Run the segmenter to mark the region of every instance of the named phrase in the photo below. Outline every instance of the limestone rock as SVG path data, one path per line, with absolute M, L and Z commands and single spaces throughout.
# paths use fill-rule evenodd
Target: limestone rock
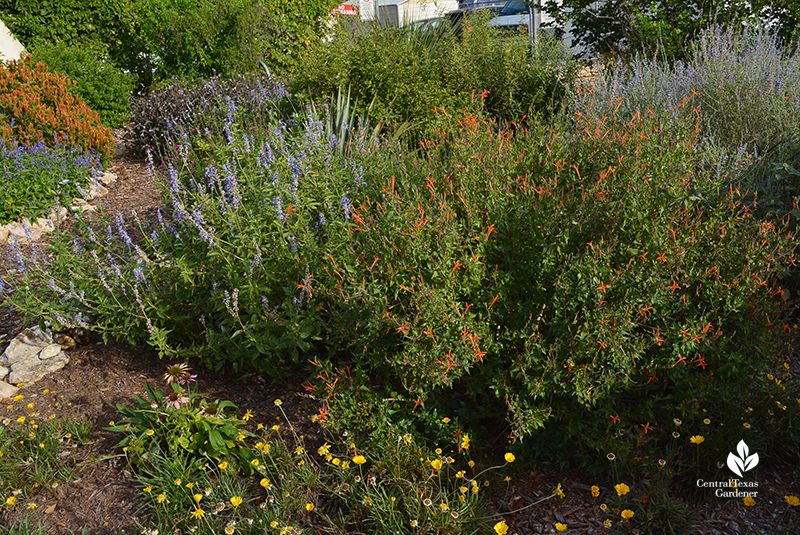
M 89 204 L 86 200 L 79 198 L 74 198 L 72 201 L 72 205 L 70 208 L 74 213 L 77 212 L 83 213 L 86 212 L 96 212 L 97 208 Z
M 0 229 L 0 246 L 2 246 L 6 244 L 8 240 L 10 233 L 10 232 L 6 226 L 1 226 Z
M 69 213 L 66 207 L 61 206 L 58 211 L 51 209 L 48 213 L 48 218 L 51 222 L 55 224 L 64 222 L 67 218 Z
M 7 398 L 11 398 L 15 396 L 19 390 L 19 388 L 12 385 L 6 382 L 0 381 L 0 400 Z M 0 372 L 0 375 L 2 375 L 2 372 Z
M 90 200 L 103 197 L 108 194 L 108 190 L 105 186 L 98 182 L 96 183 L 92 183 L 90 186 L 89 196 L 88 200 Z
M 12 236 L 16 237 L 16 238 L 20 244 L 26 244 L 31 242 L 40 240 L 43 233 L 43 229 L 37 225 L 32 225 L 30 221 L 26 218 L 21 222 L 15 222 L 6 226 L 10 234 L 8 239 L 13 239 Z
M 115 182 L 118 178 L 116 174 L 106 171 L 108 172 L 104 172 L 102 176 L 97 179 L 102 185 L 107 186 Z
M 39 360 L 49 360 L 55 357 L 63 351 L 61 345 L 56 343 L 47 346 L 41 350 L 38 354 Z
M 37 326 L 25 330 L 12 340 L 4 353 L 0 357 L 0 363 L 10 370 L 7 377 L 8 382 L 14 384 L 23 383 L 27 384 L 36 382 L 44 376 L 64 367 L 69 361 L 69 357 L 63 353 L 59 344 L 53 342 L 53 338 L 50 329 L 42 330 Z

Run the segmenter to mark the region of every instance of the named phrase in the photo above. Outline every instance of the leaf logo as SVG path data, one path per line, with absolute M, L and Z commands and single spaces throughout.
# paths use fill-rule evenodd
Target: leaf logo
M 756 466 L 759 462 L 759 458 L 757 452 L 749 456 L 749 449 L 745 442 L 742 439 L 737 446 L 737 450 L 738 456 L 731 452 L 728 456 L 727 460 L 727 464 L 730 470 L 740 477 L 743 477 L 744 472 L 748 471 Z

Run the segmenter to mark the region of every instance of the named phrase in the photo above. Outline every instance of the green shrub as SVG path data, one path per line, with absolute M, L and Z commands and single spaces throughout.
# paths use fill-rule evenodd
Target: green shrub
M 462 36 L 447 53 L 446 62 L 443 67 L 448 86 L 453 93 L 484 94 L 484 111 L 500 121 L 522 121 L 523 116 L 527 114 L 549 117 L 560 107 L 577 71 L 578 64 L 570 60 L 569 53 L 559 41 L 544 33 L 532 52 L 527 35 L 523 33 L 505 34 L 485 23 L 482 19 L 472 18 L 465 22 Z
M 437 107 L 449 108 L 462 107 L 469 102 L 469 94 L 453 95 L 444 79 L 441 64 L 447 51 L 452 48 L 455 38 L 449 34 L 424 34 L 418 31 L 368 23 L 354 25 L 342 24 L 337 26 L 332 40 L 315 45 L 301 58 L 291 81 L 291 90 L 302 94 L 315 102 L 326 102 L 341 88 L 351 88 L 351 97 L 361 103 L 359 113 L 372 104 L 371 115 L 376 122 L 382 122 L 390 127 L 408 121 L 425 123 L 432 121 Z
M 108 129 L 104 127 L 98 114 L 87 106 L 81 99 L 70 92 L 74 82 L 56 73 L 49 72 L 46 66 L 41 63 L 34 65 L 29 56 L 17 61 L 12 61 L 0 67 L 0 135 L 8 141 L 16 138 L 20 143 L 32 145 L 41 140 L 51 146 L 57 143 L 76 146 L 86 151 L 93 151 L 106 161 L 110 160 L 113 150 L 113 140 Z
M 135 86 L 135 76 L 121 71 L 106 59 L 98 59 L 97 54 L 83 47 L 67 45 L 62 42 L 55 45 L 43 44 L 32 50 L 32 63 L 45 63 L 51 72 L 57 72 L 76 82 L 76 85 L 70 90 L 101 116 L 104 125 L 108 128 L 118 128 L 126 122 L 130 114 L 130 95 Z
M 121 33 L 131 22 L 133 0 L 68 0 L 52 1 L 30 0 L 0 0 L 0 10 L 3 14 L 3 19 L 10 30 L 29 51 L 42 45 L 62 42 L 91 49 L 95 51 L 104 51 L 117 42 Z
M 502 121 L 520 121 L 531 112 L 546 115 L 559 107 L 566 88 L 570 86 L 575 69 L 558 42 L 548 39 L 543 40 L 532 56 L 526 36 L 509 35 L 489 26 L 485 17 L 468 17 L 462 24 L 465 28 L 461 37 L 450 31 L 423 32 L 417 29 L 388 27 L 374 24 L 338 26 L 332 39 L 311 48 L 301 60 L 291 81 L 292 90 L 301 93 L 316 102 L 325 102 L 340 88 L 352 87 L 352 96 L 361 103 L 360 113 L 371 105 L 371 116 L 391 129 L 407 121 L 423 125 L 419 130 L 426 132 L 438 109 L 462 110 L 480 94 L 484 97 L 485 112 Z
M 119 42 L 113 47 L 112 56 L 119 65 L 138 74 L 140 83 L 144 86 L 173 78 L 209 78 L 217 74 L 224 77 L 262 70 L 260 62 L 264 62 L 274 72 L 284 72 L 305 47 L 323 35 L 323 19 L 336 3 L 329 0 L 314 0 L 300 4 L 281 0 L 262 4 L 241 0 L 211 0 L 204 2 L 185 0 L 132 0 L 133 22 L 120 33 Z

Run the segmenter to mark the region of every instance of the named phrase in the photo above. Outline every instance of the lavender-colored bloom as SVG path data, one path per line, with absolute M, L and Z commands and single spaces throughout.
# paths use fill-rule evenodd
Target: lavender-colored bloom
M 126 230 L 124 220 L 121 214 L 119 212 L 115 218 L 116 223 L 120 236 L 123 241 L 128 247 L 132 247 L 133 243 L 129 235 Z
M 273 197 L 273 204 L 275 208 L 275 214 L 278 219 L 283 221 L 287 220 L 285 215 L 282 209 L 281 199 L 278 197 Z
M 136 279 L 136 282 L 143 285 L 145 282 L 144 272 L 144 268 L 141 266 L 139 266 L 133 269 L 133 273 Z
M 344 193 L 340 200 L 340 204 L 345 213 L 345 220 L 350 219 L 350 214 L 352 210 L 352 206 L 349 200 Z

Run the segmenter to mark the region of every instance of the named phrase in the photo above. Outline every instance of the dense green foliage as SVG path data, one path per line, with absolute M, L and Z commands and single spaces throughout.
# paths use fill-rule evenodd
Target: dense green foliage
M 210 77 L 215 74 L 225 76 L 260 70 L 262 61 L 275 73 L 285 73 L 309 45 L 317 43 L 325 32 L 330 9 L 339 3 L 335 0 L 313 0 L 301 3 L 276 0 L 255 3 L 244 0 L 210 0 L 199 2 L 184 0 L 125 0 L 121 2 L 102 0 L 81 1 L 73 0 L 1 0 L 0 10 L 8 27 L 29 50 L 45 45 L 61 43 L 84 48 L 96 53 L 107 53 L 116 66 L 137 75 L 139 83 L 144 87 L 174 77 Z
M 136 77 L 129 73 L 124 73 L 110 62 L 108 58 L 99 59 L 97 53 L 81 46 L 69 45 L 62 42 L 54 45 L 42 44 L 32 50 L 33 63 L 41 62 L 48 66 L 50 71 L 60 73 L 76 83 L 71 90 L 85 102 L 90 108 L 98 113 L 107 128 L 118 128 L 126 122 L 130 114 L 130 95 L 136 84 Z
M 375 25 L 339 25 L 332 39 L 311 48 L 301 60 L 291 82 L 292 90 L 316 102 L 324 102 L 340 88 L 350 88 L 354 99 L 358 99 L 361 111 L 371 105 L 371 116 L 391 129 L 407 121 L 414 123 L 418 130 L 426 131 L 428 123 L 434 118 L 437 109 L 461 110 L 477 96 L 483 94 L 485 111 L 502 121 L 517 121 L 529 113 L 546 115 L 559 105 L 574 75 L 576 67 L 565 55 L 559 44 L 550 40 L 542 42 L 533 56 L 525 35 L 508 35 L 488 26 L 485 17 L 471 17 L 460 37 L 445 31 L 426 32 Z
M 131 18 L 134 11 L 134 0 L 0 0 L 0 11 L 4 22 L 26 49 L 31 50 L 41 45 L 63 42 L 101 52 L 119 43 L 120 33 L 131 24 Z

